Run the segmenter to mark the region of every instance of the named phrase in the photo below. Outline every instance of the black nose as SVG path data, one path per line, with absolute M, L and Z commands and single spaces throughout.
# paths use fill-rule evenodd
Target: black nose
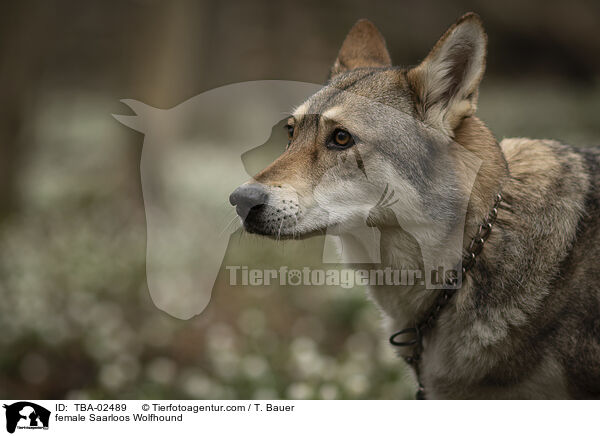
M 268 193 L 263 185 L 255 183 L 251 184 L 246 184 L 239 187 L 230 195 L 229 200 L 232 206 L 236 206 L 236 210 L 239 216 L 243 219 L 247 217 L 250 211 L 256 208 L 257 209 L 266 204 L 268 197 Z

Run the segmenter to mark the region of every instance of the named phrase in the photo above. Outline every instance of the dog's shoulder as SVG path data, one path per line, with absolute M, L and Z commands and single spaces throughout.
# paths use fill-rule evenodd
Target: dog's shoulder
M 549 179 L 569 173 L 585 176 L 589 173 L 585 165 L 586 151 L 578 148 L 563 144 L 555 140 L 522 138 L 508 138 L 501 141 L 500 145 L 508 163 L 511 176 L 516 178 L 536 175 L 544 179 Z M 600 156 L 596 155 L 595 159 L 599 162 Z

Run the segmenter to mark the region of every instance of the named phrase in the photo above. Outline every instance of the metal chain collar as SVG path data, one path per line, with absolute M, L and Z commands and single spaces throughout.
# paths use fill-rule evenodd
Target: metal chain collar
M 423 349 L 423 345 L 422 340 L 425 333 L 433 328 L 443 308 L 446 307 L 457 290 L 458 278 L 455 274 L 446 278 L 445 282 L 448 287 L 443 289 L 436 299 L 432 307 L 422 319 L 422 320 L 413 327 L 403 329 L 395 333 L 389 338 L 389 342 L 395 346 L 402 347 L 413 346 L 413 352 L 411 356 L 404 357 L 405 361 L 412 366 L 415 371 L 418 383 L 418 388 L 416 394 L 416 399 L 425 399 L 425 389 L 421 381 L 419 368 Z M 463 282 L 467 272 L 473 268 L 476 262 L 477 256 L 481 253 L 483 246 L 490 234 L 497 217 L 498 212 L 498 208 L 502 200 L 502 196 L 499 192 L 495 198 L 494 204 L 490 212 L 478 229 L 477 233 L 471 241 L 462 260 L 461 279 Z M 411 334 L 412 339 L 398 341 L 397 338 Z

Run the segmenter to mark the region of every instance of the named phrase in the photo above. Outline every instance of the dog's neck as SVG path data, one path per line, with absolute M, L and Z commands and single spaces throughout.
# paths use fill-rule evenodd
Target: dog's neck
M 467 247 L 485 218 L 489 213 L 494 203 L 496 195 L 501 191 L 503 183 L 508 176 L 508 169 L 506 160 L 497 141 L 481 120 L 474 117 L 465 118 L 455 132 L 454 141 L 451 145 L 450 155 L 455 161 L 459 173 L 468 173 L 467 167 L 471 165 L 474 156 L 480 165 L 472 185 L 465 182 L 465 195 L 468 200 L 464 225 L 463 248 Z M 391 329 L 398 329 L 417 323 L 430 308 L 439 293 L 420 283 L 402 286 L 400 290 L 397 286 L 372 286 L 371 291 L 372 296 L 389 319 Z M 380 268 L 390 267 L 396 270 L 419 270 L 427 273 L 422 260 L 421 248 L 415 239 L 400 227 L 385 227 L 381 229 L 381 261 Z M 428 247 L 443 256 L 448 250 L 441 242 L 439 247 Z M 470 162 L 465 162 L 467 155 Z
M 484 218 L 489 212 L 495 200 L 495 195 L 502 191 L 502 186 L 508 177 L 508 164 L 499 144 L 491 132 L 479 118 L 469 117 L 464 119 L 455 132 L 453 150 L 458 165 L 462 164 L 459 150 L 463 149 L 472 154 L 479 159 L 481 163 L 471 191 L 464 194 L 469 196 L 465 222 L 464 243 L 467 245 Z

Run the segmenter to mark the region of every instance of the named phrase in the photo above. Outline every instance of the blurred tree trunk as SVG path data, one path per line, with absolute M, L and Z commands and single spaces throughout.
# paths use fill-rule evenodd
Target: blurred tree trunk
M 123 69 L 127 79 L 124 98 L 132 98 L 162 109 L 170 108 L 205 90 L 204 80 L 210 80 L 215 70 L 210 61 L 210 52 L 216 26 L 214 18 L 218 11 L 219 5 L 217 1 L 212 0 L 201 2 L 184 0 L 173 2 L 158 2 L 135 7 L 128 12 L 131 23 L 119 37 L 130 55 L 124 61 Z M 140 189 L 139 167 L 141 155 L 141 148 L 131 146 L 125 165 L 129 168 L 136 168 L 135 172 L 130 171 L 127 189 L 135 195 Z M 131 133 L 134 142 L 139 143 L 138 134 Z
M 0 169 L 0 221 L 12 213 L 17 206 L 18 178 L 22 160 L 21 158 L 26 152 L 33 130 L 31 122 L 32 110 L 32 100 L 35 96 L 43 58 L 47 50 L 48 39 L 45 35 L 47 27 L 53 23 L 49 18 L 49 3 L 34 3 L 27 1 L 5 3 L 0 18 L 0 78 Z

